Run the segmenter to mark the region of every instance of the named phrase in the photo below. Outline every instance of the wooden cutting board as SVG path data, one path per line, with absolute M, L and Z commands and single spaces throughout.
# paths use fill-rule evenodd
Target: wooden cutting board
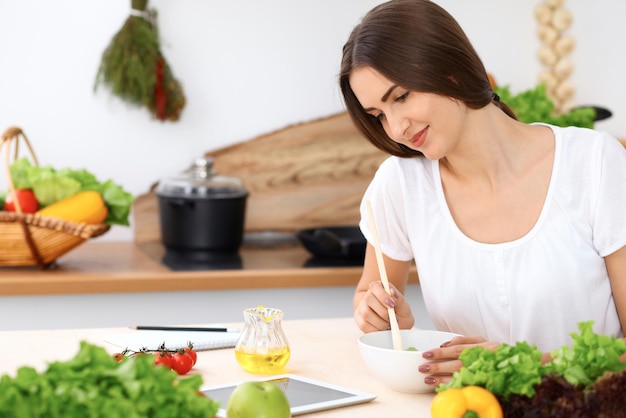
M 239 177 L 250 193 L 248 201 L 245 224 L 245 231 L 269 231 L 292 232 L 307 228 L 336 225 L 357 225 L 359 218 L 359 206 L 363 193 L 386 154 L 376 148 L 363 138 L 353 125 L 346 112 L 308 122 L 295 125 L 240 143 L 204 153 L 215 158 L 214 170 L 222 175 Z M 147 193 L 137 197 L 133 206 L 135 241 L 140 242 L 160 241 L 160 236 L 157 198 L 154 192 L 156 184 Z M 181 167 L 181 172 L 188 168 Z

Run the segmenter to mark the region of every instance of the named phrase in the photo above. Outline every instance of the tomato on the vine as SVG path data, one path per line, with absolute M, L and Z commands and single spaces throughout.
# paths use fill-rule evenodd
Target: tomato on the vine
M 193 365 L 195 365 L 197 361 L 197 354 L 195 350 L 191 347 L 186 347 L 185 349 L 184 347 L 184 352 L 190 355 L 193 361 Z
M 125 355 L 122 353 L 118 353 L 120 352 L 116 353 L 115 353 L 112 355 L 115 360 L 115 361 L 120 362 L 124 360 L 125 359 Z
M 177 351 L 173 356 L 172 359 L 172 369 L 176 371 L 179 375 L 183 375 L 187 373 L 192 369 L 193 365 L 193 359 L 189 353 Z
M 170 352 L 164 352 L 158 351 L 154 353 L 155 360 L 155 364 L 158 365 L 162 365 L 166 367 L 171 369 L 173 364 L 173 358 Z

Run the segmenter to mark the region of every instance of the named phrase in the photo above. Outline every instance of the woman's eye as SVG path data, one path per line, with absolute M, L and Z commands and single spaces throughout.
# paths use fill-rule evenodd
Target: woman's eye
M 385 117 L 383 112 L 379 112 L 381 113 L 367 113 L 368 116 L 373 120 L 379 122 L 381 122 L 384 118 Z
M 396 102 L 404 102 L 407 98 L 409 94 L 408 90 L 407 92 L 404 93 L 396 98 Z

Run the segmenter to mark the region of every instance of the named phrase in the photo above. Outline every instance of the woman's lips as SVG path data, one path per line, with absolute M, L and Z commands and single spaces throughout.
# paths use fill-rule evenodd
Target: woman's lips
M 421 147 L 424 143 L 426 139 L 427 136 L 428 126 L 417 133 L 412 137 L 410 141 L 413 147 L 417 148 Z

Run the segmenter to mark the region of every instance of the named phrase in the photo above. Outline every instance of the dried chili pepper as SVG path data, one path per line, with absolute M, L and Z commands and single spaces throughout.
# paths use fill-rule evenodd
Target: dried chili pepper
M 167 101 L 167 97 L 165 93 L 164 86 L 165 75 L 164 72 L 164 60 L 160 54 L 157 59 L 156 66 L 156 80 L 154 94 L 154 100 L 155 104 L 156 116 L 159 120 L 163 121 L 166 119 Z

